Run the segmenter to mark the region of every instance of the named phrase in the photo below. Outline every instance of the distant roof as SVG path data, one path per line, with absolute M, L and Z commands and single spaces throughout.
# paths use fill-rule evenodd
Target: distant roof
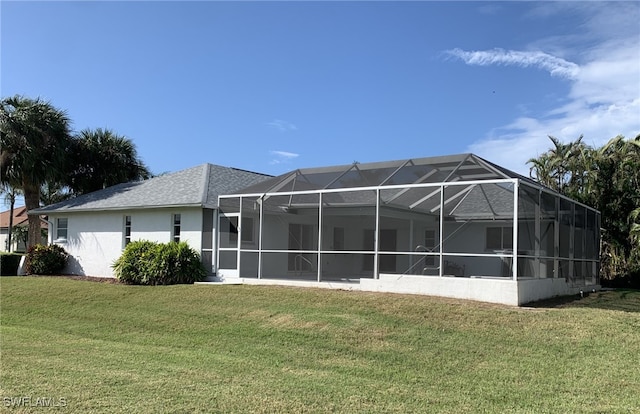
M 474 154 L 467 153 L 454 155 L 407 159 L 402 160 L 333 166 L 327 167 L 298 169 L 261 182 L 235 193 L 254 194 L 313 190 L 383 186 L 425 183 L 432 183 L 505 179 L 516 178 L 532 183 L 531 179 L 492 163 Z
M 216 208 L 218 204 L 218 195 L 232 193 L 270 178 L 271 176 L 239 169 L 215 165 L 206 163 L 195 167 L 172 173 L 161 175 L 147 180 L 120 184 L 79 196 L 75 198 L 33 210 L 30 214 L 43 214 L 82 211 L 109 210 L 118 210 L 138 208 L 183 207 L 188 206 L 210 208 Z
M 27 211 L 25 206 L 15 207 L 13 214 L 13 226 L 20 226 L 27 225 L 28 219 Z M 0 213 L 0 228 L 9 228 L 9 220 L 11 211 L 9 210 Z M 46 220 L 41 219 L 41 225 L 44 229 L 48 226 Z

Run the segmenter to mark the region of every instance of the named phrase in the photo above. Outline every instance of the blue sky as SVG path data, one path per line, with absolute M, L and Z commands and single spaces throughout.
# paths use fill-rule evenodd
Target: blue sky
M 472 152 L 520 173 L 529 174 L 526 161 L 549 148 L 548 134 L 569 141 L 583 134 L 586 143 L 600 145 L 618 134 L 633 137 L 640 132 L 640 2 L 146 2 L 1 2 L 1 63 L 0 90 L 3 97 L 19 94 L 44 98 L 68 112 L 76 131 L 86 128 L 109 128 L 134 140 L 142 159 L 154 173 L 175 171 L 207 162 L 277 175 L 297 168 Z

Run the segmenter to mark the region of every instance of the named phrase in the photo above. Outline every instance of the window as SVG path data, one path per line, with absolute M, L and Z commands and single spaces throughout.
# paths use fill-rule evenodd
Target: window
M 123 242 L 124 246 L 125 246 L 131 242 L 131 225 L 132 219 L 131 221 L 131 216 L 124 216 L 124 235 Z
M 175 242 L 180 242 L 181 220 L 181 214 L 173 214 L 173 221 L 172 240 Z
M 66 218 L 58 218 L 56 224 L 56 239 L 59 240 L 65 240 L 67 239 L 68 231 L 68 219 Z
M 504 250 L 513 248 L 513 227 L 488 227 L 486 230 L 486 250 Z
M 241 241 L 244 242 L 250 243 L 254 242 L 254 222 L 253 218 L 247 217 L 243 217 L 241 223 Z

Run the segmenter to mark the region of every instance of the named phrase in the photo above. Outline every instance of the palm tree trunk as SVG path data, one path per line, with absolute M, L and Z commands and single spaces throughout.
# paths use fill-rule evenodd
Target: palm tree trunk
M 12 251 L 12 241 L 13 223 L 15 203 L 15 193 L 13 193 L 12 195 L 11 193 L 10 204 L 10 208 L 9 225 L 8 229 L 7 246 L 7 251 L 10 252 Z
M 27 212 L 40 207 L 39 203 L 40 195 L 40 186 L 24 181 L 23 186 L 25 205 Z M 28 215 L 28 234 L 27 249 L 30 247 L 41 243 L 41 232 L 40 217 L 37 215 Z

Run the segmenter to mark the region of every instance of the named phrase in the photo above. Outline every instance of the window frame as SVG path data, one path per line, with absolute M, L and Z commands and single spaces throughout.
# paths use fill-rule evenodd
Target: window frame
M 56 237 L 55 241 L 58 242 L 63 242 L 67 241 L 68 235 L 68 219 L 69 218 L 66 217 L 62 218 L 57 218 L 56 221 Z M 61 235 L 61 230 L 64 230 L 64 236 Z M 65 222 L 64 226 L 60 226 L 62 222 Z
M 132 225 L 132 216 L 130 215 L 124 215 L 123 218 L 123 248 L 127 248 L 126 247 L 132 240 L 131 241 Z
M 513 226 L 489 226 L 485 228 L 485 249 L 488 251 L 498 251 L 513 250 Z M 500 230 L 500 241 L 499 245 L 490 245 L 489 240 L 489 231 Z
M 181 241 L 181 226 L 182 222 L 181 217 L 181 213 L 176 213 L 172 214 L 172 224 L 171 241 L 178 243 Z

